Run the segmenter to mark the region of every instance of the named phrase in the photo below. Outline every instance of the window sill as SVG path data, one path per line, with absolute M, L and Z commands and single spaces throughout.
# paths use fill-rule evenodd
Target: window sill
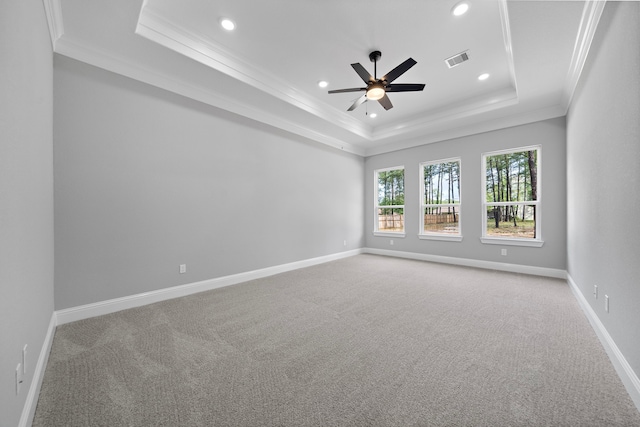
M 534 239 L 512 239 L 504 238 L 484 237 L 479 238 L 483 244 L 505 245 L 510 246 L 536 247 L 542 247 L 544 243 L 544 240 Z
M 418 238 L 422 240 L 429 240 L 448 241 L 459 242 L 463 240 L 463 236 L 461 235 L 457 235 L 435 234 L 420 234 L 419 233 Z
M 374 231 L 373 234 L 374 236 L 387 237 L 392 237 L 403 238 L 406 236 L 404 232 L 386 232 Z

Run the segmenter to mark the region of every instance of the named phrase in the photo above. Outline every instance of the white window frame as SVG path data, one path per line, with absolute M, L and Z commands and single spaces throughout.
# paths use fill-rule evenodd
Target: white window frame
M 542 145 L 533 145 L 483 153 L 481 157 L 481 186 L 482 208 L 481 212 L 482 218 L 482 232 L 481 243 L 488 244 L 517 246 L 534 247 L 542 247 L 544 243 L 542 236 L 542 201 L 542 176 L 541 172 L 542 156 Z M 537 150 L 536 180 L 537 178 L 537 200 L 533 201 L 511 202 L 486 202 L 486 165 L 487 157 L 498 155 Z M 487 224 L 487 209 L 491 206 L 513 206 L 511 205 L 526 206 L 536 206 L 536 211 L 535 232 L 536 238 L 513 238 L 490 236 L 486 236 Z
M 405 237 L 406 233 L 406 223 L 403 223 L 403 231 L 380 231 L 379 227 L 378 210 L 386 208 L 403 209 L 403 214 L 406 213 L 405 205 L 388 205 L 380 206 L 378 203 L 378 179 L 379 173 L 395 170 L 403 170 L 405 189 L 406 190 L 406 171 L 404 165 L 379 169 L 374 170 L 374 229 L 373 234 L 374 236 L 393 237 Z M 406 202 L 406 192 L 405 190 L 405 200 Z
M 419 166 L 420 186 L 420 198 L 419 231 L 418 238 L 425 240 L 456 241 L 462 241 L 462 217 L 461 213 L 462 195 L 462 164 L 460 157 L 446 159 L 422 162 Z M 460 186 L 459 203 L 453 203 L 434 205 L 425 203 L 424 167 L 430 165 L 446 163 L 450 163 L 453 162 L 457 162 L 459 166 L 459 178 Z M 424 213 L 426 208 L 431 206 L 446 207 L 456 207 L 459 215 L 458 228 L 459 230 L 457 234 L 430 232 L 424 232 Z

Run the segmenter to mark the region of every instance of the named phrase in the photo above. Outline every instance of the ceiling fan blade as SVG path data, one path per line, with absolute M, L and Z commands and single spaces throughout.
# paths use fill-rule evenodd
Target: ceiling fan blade
M 352 67 L 358 74 L 363 80 L 364 82 L 368 84 L 375 81 L 374 77 L 359 63 L 358 63 L 351 64 Z
M 367 100 L 366 95 L 366 94 L 361 97 L 358 98 L 351 106 L 347 111 L 352 111 Z
M 390 100 L 386 94 L 383 97 L 378 100 L 378 101 L 386 111 L 394 107 L 393 106 Z
M 328 91 L 329 94 L 340 93 L 355 92 L 364 91 L 367 89 L 365 88 L 350 88 L 346 89 L 332 90 Z
M 396 79 L 416 64 L 417 62 L 411 58 L 409 58 L 401 64 L 392 70 L 379 80 L 386 80 L 389 84 Z
M 425 88 L 425 84 L 394 84 L 392 85 L 388 85 L 386 88 L 386 92 L 398 92 L 417 91 L 421 91 Z

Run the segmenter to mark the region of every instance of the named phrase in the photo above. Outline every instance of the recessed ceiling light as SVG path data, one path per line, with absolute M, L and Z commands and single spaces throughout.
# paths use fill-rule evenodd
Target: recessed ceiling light
M 464 14 L 468 11 L 469 7 L 469 4 L 465 2 L 461 2 L 461 3 L 456 4 L 452 10 L 453 15 L 456 16 L 460 16 Z
M 230 31 L 234 30 L 236 26 L 234 22 L 231 20 L 227 18 L 223 18 L 220 20 L 220 24 L 225 30 Z
M 490 75 L 488 73 L 484 73 L 478 76 L 478 80 L 483 81 L 489 78 Z
M 326 88 L 328 86 L 328 82 L 324 81 L 319 81 L 318 84 L 319 87 L 322 88 Z
M 371 118 L 375 118 L 377 117 L 377 113 L 372 113 L 368 116 Z

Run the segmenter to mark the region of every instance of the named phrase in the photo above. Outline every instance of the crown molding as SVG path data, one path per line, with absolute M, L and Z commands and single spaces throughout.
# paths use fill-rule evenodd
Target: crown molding
M 366 149 L 364 156 L 367 157 L 439 142 L 463 137 L 507 128 L 564 116 L 565 112 L 561 105 L 554 105 L 556 106 L 547 107 L 503 117 L 487 120 L 481 120 L 475 123 L 454 128 L 447 128 L 440 132 L 432 132 L 402 141 L 395 140 L 386 144 L 373 147 Z
M 440 110 L 428 115 L 409 121 L 374 130 L 374 140 L 379 141 L 394 138 L 398 138 L 406 134 L 418 132 L 428 133 L 429 129 L 438 127 L 480 114 L 517 104 L 519 100 L 514 88 L 508 88 L 498 91 L 469 100 L 451 105 L 447 108 Z
M 364 157 L 494 130 L 565 115 L 555 107 L 487 121 L 437 132 L 434 128 L 442 128 L 448 123 L 518 103 L 514 88 L 508 88 L 489 98 L 483 97 L 474 102 L 453 106 L 445 111 L 428 116 L 428 120 L 420 119 L 374 133 L 375 139 L 393 139 L 392 143 L 361 148 L 286 119 L 280 114 L 274 114 L 234 98 L 224 96 L 214 91 L 142 66 L 137 62 L 114 56 L 65 37 L 56 43 L 56 53 L 88 64 L 186 97 L 292 133 L 352 154 Z M 419 138 L 407 138 L 403 141 L 397 140 L 404 135 L 424 132 Z
M 600 18 L 602 14 L 607 0 L 587 0 L 585 4 L 583 11 L 568 73 L 562 97 L 562 104 L 566 113 L 569 107 L 589 52 Z
M 502 0 L 498 3 L 500 14 L 500 18 L 502 27 L 505 52 L 507 57 L 510 81 L 517 95 L 518 92 L 513 54 L 513 50 L 511 34 L 509 17 L 508 13 L 507 0 Z
M 260 102 L 247 96 L 235 96 L 211 85 L 194 83 L 187 75 L 171 67 L 165 70 L 144 60 L 146 56 L 136 57 L 131 53 L 121 53 L 94 46 L 70 34 L 64 34 L 61 0 L 43 0 L 45 7 L 54 52 L 233 113 L 352 154 L 367 156 L 513 126 L 565 115 L 587 55 L 605 0 L 586 1 L 565 90 L 560 103 L 530 112 L 523 112 L 501 117 L 496 116 L 510 113 L 506 108 L 523 102 L 518 96 L 507 0 L 498 0 L 503 42 L 508 64 L 510 82 L 501 89 L 460 103 L 454 103 L 415 115 L 400 123 L 376 126 L 362 122 L 298 89 L 280 78 L 264 72 L 251 63 L 211 41 L 171 22 L 171 17 L 165 17 L 153 10 L 150 0 L 142 0 L 135 26 L 135 36 L 225 75 L 246 85 L 246 89 L 258 90 Z M 269 98 L 277 100 L 278 112 L 263 101 Z
M 364 140 L 374 142 L 386 139 L 402 137 L 414 132 L 427 131 L 433 127 L 514 104 L 518 103 L 511 39 L 506 0 L 500 0 L 499 5 L 504 44 L 509 68 L 510 89 L 493 93 L 476 102 L 468 101 L 463 106 L 455 105 L 436 111 L 432 114 L 422 114 L 417 118 L 402 123 L 379 127 L 367 125 L 303 93 L 277 77 L 256 68 L 222 47 L 189 31 L 156 13 L 144 3 L 138 19 L 136 34 L 162 46 L 205 65 L 277 98 L 330 123 L 334 124 Z
M 365 150 L 285 118 L 280 114 L 275 114 L 255 107 L 249 103 L 242 102 L 237 99 L 222 95 L 210 89 L 194 85 L 183 79 L 176 78 L 158 70 L 149 69 L 132 60 L 114 56 L 65 37 L 56 43 L 56 53 L 91 65 L 186 97 L 248 118 L 289 132 L 352 154 L 363 156 Z
M 55 51 L 56 45 L 58 41 L 64 34 L 64 29 L 61 0 L 43 0 L 44 7 L 50 35 L 53 50 Z
M 273 74 L 257 69 L 236 55 L 209 40 L 203 38 L 153 12 L 145 3 L 139 17 L 135 32 L 138 35 L 229 76 L 331 123 L 337 123 L 344 129 L 366 140 L 372 140 L 372 128 L 342 112 L 338 112 L 330 106 L 310 97 Z

